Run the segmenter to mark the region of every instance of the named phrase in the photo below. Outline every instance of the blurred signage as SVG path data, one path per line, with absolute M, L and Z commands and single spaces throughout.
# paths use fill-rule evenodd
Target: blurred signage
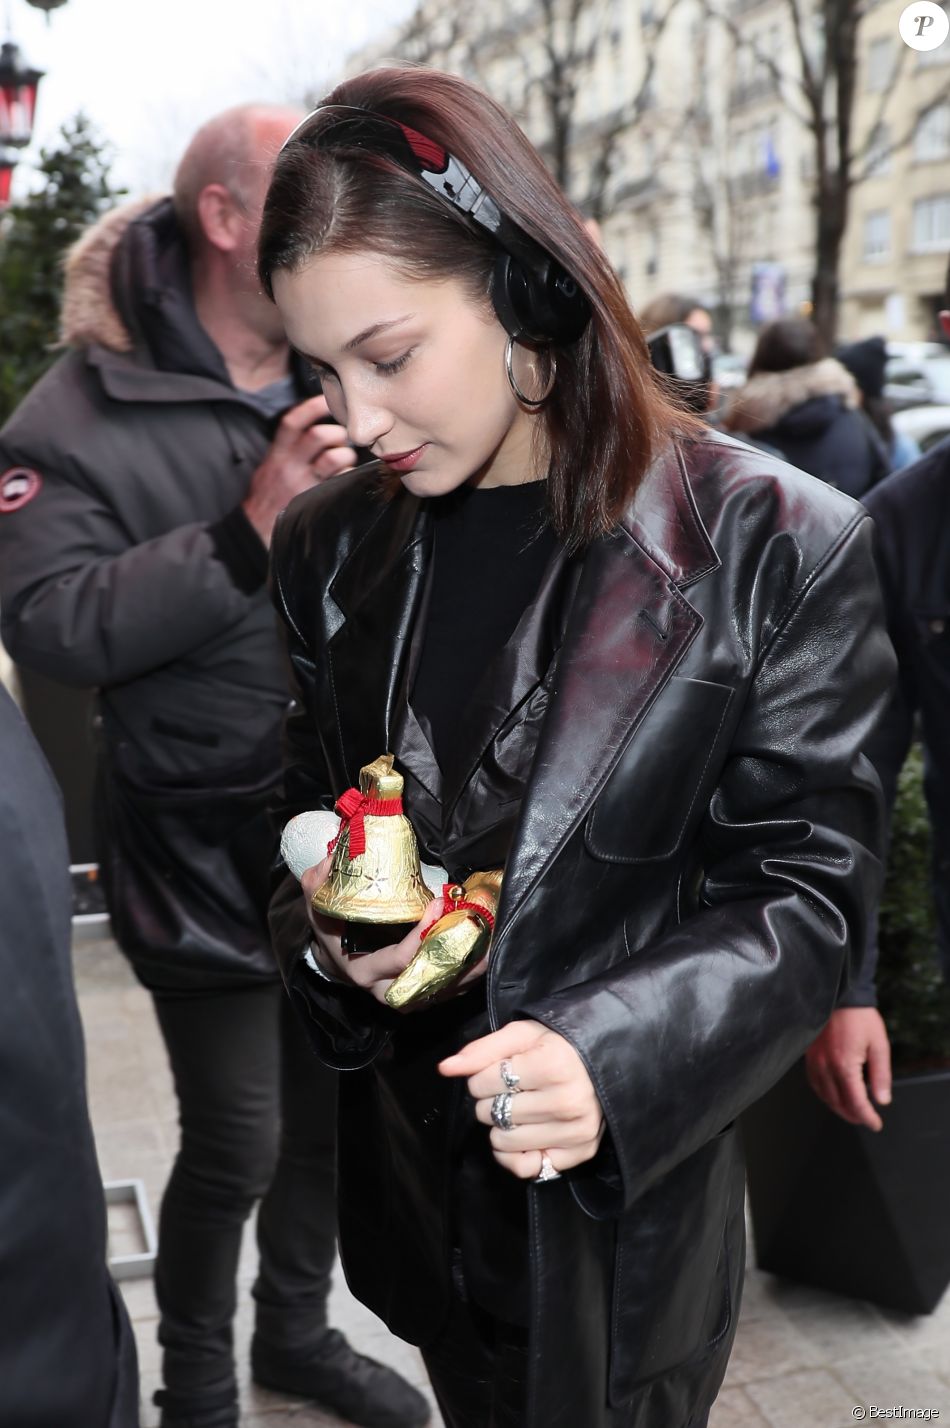
M 751 281 L 750 318 L 753 323 L 760 324 L 771 322 L 783 316 L 786 309 L 786 273 L 783 265 L 776 263 L 757 263 L 752 266 Z

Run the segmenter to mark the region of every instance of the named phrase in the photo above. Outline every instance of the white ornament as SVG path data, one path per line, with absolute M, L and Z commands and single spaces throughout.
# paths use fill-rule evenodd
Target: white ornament
M 335 837 L 340 825 L 340 818 L 335 812 L 324 810 L 303 812 L 291 819 L 284 828 L 280 848 L 283 859 L 298 880 L 309 869 L 327 857 L 327 845 Z

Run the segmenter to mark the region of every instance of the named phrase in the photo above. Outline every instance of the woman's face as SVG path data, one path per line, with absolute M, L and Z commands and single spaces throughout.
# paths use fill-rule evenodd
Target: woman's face
M 274 294 L 290 343 L 317 367 L 332 415 L 347 431 L 352 444 L 369 448 L 401 475 L 404 485 L 417 496 L 439 496 L 469 481 L 485 486 L 522 483 L 544 474 L 532 456 L 531 437 L 536 420 L 515 402 L 505 375 L 506 334 L 488 303 L 476 302 L 460 280 L 410 280 L 383 257 L 369 252 L 320 254 L 297 272 L 278 270 L 273 282 Z M 534 390 L 532 373 L 515 368 L 522 389 Z

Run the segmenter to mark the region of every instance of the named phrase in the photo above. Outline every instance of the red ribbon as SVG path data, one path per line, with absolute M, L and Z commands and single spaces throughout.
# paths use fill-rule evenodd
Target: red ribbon
M 448 883 L 443 886 L 441 894 L 443 902 L 443 911 L 435 918 L 430 921 L 422 931 L 420 940 L 424 941 L 438 921 L 450 912 L 458 910 L 471 911 L 484 919 L 488 926 L 490 932 L 493 932 L 495 923 L 494 915 L 486 908 L 479 903 L 463 898 L 456 899 L 452 895 L 452 890 L 459 884 Z
M 366 840 L 364 820 L 366 816 L 387 816 L 402 815 L 403 809 L 401 797 L 382 799 L 362 794 L 358 788 L 350 787 L 337 801 L 335 806 L 341 817 L 341 825 L 336 835 L 327 846 L 328 854 L 332 852 L 344 830 L 349 829 L 348 855 L 350 859 L 363 855 L 366 850 Z

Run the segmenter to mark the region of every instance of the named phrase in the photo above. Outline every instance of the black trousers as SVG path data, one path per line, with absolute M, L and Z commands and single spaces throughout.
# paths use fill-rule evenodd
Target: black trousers
M 326 1303 L 336 1246 L 335 1177 L 336 1075 L 316 1059 L 281 986 L 271 986 L 180 998 L 155 994 L 156 1011 L 170 1059 L 180 1110 L 181 1144 L 161 1205 L 156 1283 L 165 1387 L 190 1397 L 225 1392 L 235 1384 L 232 1325 L 236 1304 L 236 1278 L 243 1226 L 258 1199 L 259 1273 L 252 1293 L 256 1302 L 256 1333 L 267 1343 L 303 1353 L 326 1323 Z

